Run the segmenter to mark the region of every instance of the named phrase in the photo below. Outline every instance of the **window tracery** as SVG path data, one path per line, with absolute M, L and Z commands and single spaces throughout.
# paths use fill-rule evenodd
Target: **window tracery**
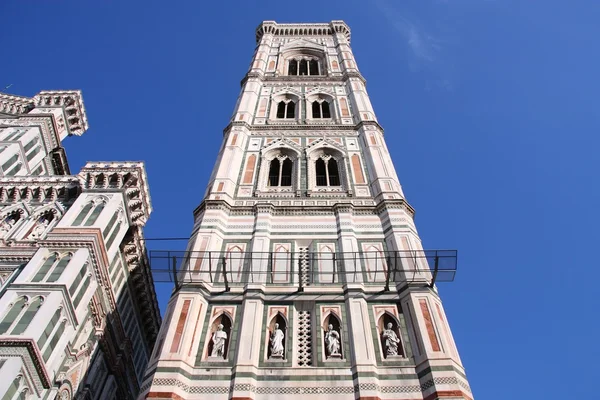
M 301 56 L 297 56 L 288 60 L 288 65 L 287 76 L 316 76 L 321 75 L 320 61 L 317 57 Z

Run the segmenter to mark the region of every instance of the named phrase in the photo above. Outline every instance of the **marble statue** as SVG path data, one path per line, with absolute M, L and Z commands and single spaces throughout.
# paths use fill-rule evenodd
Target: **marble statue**
M 227 333 L 223 331 L 224 326 L 219 323 L 217 331 L 215 331 L 212 338 L 213 342 L 213 346 L 211 354 L 211 357 L 217 357 L 224 358 L 224 354 L 227 337 Z
M 284 335 L 283 331 L 279 328 L 279 324 L 276 322 L 275 327 L 270 340 L 271 346 L 271 357 L 275 357 L 279 358 L 283 357 L 284 349 L 283 345 Z
M 385 341 L 386 356 L 398 356 L 398 347 L 400 340 L 392 328 L 393 324 L 388 322 L 387 329 L 383 330 L 382 337 Z
M 329 357 L 334 356 L 340 356 L 340 336 L 338 332 L 333 329 L 333 325 L 329 323 L 328 330 L 325 335 L 325 340 Z

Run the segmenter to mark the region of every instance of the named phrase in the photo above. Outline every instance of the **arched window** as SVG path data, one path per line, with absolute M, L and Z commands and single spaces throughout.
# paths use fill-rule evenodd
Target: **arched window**
M 304 59 L 300 61 L 299 66 L 299 75 L 309 75 L 308 72 L 308 61 L 305 59 Z
M 332 157 L 328 155 L 325 155 L 318 158 L 315 163 L 316 183 L 317 186 L 340 186 L 340 178 L 338 166 L 337 161 Z
M 288 62 L 288 75 L 295 76 L 308 76 L 321 75 L 319 63 L 318 59 L 313 58 L 311 59 L 307 58 L 303 58 L 299 60 L 295 59 L 290 59 Z
M 54 328 L 58 322 L 60 318 L 61 313 L 61 309 L 59 308 L 60 309 L 56 310 L 54 314 L 44 330 L 37 341 L 38 347 L 41 351 L 49 338 Z
M 94 224 L 103 210 L 105 206 L 105 202 L 100 202 L 102 203 L 97 204 L 90 216 L 85 223 L 84 226 L 90 226 Z
M 313 59 L 309 61 L 309 75 L 320 75 L 319 70 L 319 65 L 318 61 Z
M 60 260 L 56 265 L 50 274 L 47 280 L 47 282 L 56 282 L 60 277 L 64 271 L 66 267 L 70 261 L 72 257 L 71 253 L 66 255 L 60 258 Z
M 312 117 L 315 118 L 331 118 L 331 116 L 329 104 L 327 101 L 314 101 L 312 104 Z
M 42 297 L 37 297 L 28 307 L 27 309 L 21 316 L 17 323 L 12 330 L 10 334 L 14 335 L 18 335 L 23 333 L 27 328 L 30 324 L 34 317 L 37 313 L 42 303 Z
M 12 382 L 10 386 L 8 388 L 3 397 L 3 399 L 12 400 L 15 395 L 18 391 L 22 377 L 21 376 L 17 376 Z
M 19 160 L 19 156 L 16 154 L 11 157 L 2 165 L 2 169 L 5 174 L 8 174 L 8 172 L 15 163 Z
M 18 162 L 10 171 L 6 172 L 6 175 L 9 176 L 13 176 L 15 175 L 22 169 L 23 165 L 21 162 Z
M 0 324 L 0 334 L 5 334 L 12 325 L 17 318 L 21 313 L 26 302 L 26 297 L 20 297 L 17 302 L 13 304 L 13 305 L 6 314 L 2 320 Z
M 270 164 L 268 182 L 268 186 L 292 186 L 292 177 L 293 163 L 287 156 L 283 155 L 284 156 L 278 156 L 273 159 Z
M 75 219 L 73 223 L 73 226 L 79 226 L 87 216 L 92 208 L 93 207 L 93 203 L 91 202 L 87 204 L 86 204 Z
M 293 59 L 289 61 L 288 71 L 288 75 L 297 75 L 298 73 L 298 61 Z
M 45 351 L 43 353 L 43 359 L 47 362 L 60 339 L 64 332 L 66 325 L 66 321 L 62 321 L 59 327 L 58 328 L 54 333 L 54 334 L 48 344 Z
M 57 259 L 57 254 L 53 253 L 45 260 L 41 267 L 33 278 L 31 282 L 41 282 L 47 274 L 48 272 L 54 264 Z
M 291 101 L 286 102 L 281 100 L 278 104 L 276 117 L 279 118 L 295 118 L 295 102 Z

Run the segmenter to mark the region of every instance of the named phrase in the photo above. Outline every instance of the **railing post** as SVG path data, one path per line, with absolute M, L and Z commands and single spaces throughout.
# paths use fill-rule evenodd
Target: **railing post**
M 386 281 L 384 290 L 387 291 L 389 291 L 390 275 L 390 262 L 391 260 L 388 254 L 386 257 L 387 268 L 386 275 Z
M 229 291 L 229 284 L 227 276 L 226 266 L 227 266 L 226 262 L 226 258 L 224 255 L 222 258 L 222 263 L 223 269 L 222 267 L 224 281 L 225 285 L 225 291 Z
M 333 270 L 332 283 L 335 283 L 336 281 L 336 254 L 334 251 L 332 254 L 332 264 Z M 338 280 L 339 282 L 339 279 Z
M 434 270 L 431 283 L 428 287 L 433 288 L 434 287 L 438 272 L 439 264 L 439 257 L 436 250 L 435 257 L 434 266 Z
M 208 252 L 209 260 L 209 274 L 210 282 L 213 283 L 212 268 L 211 251 Z
M 177 291 L 181 288 L 180 287 L 177 277 L 176 262 L 176 256 L 173 256 L 172 259 L 172 269 L 173 279 L 176 292 Z

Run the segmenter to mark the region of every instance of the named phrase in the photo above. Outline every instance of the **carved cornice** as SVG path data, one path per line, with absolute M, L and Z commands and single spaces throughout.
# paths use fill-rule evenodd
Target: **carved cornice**
M 256 29 L 256 42 L 259 44 L 264 34 L 265 35 L 298 37 L 300 36 L 325 37 L 333 35 L 337 33 L 343 34 L 346 40 L 350 43 L 351 33 L 350 29 L 342 20 L 334 20 L 329 23 L 285 23 L 281 24 L 274 21 L 263 21 Z
M 0 339 L 0 356 L 6 356 L 10 357 L 19 356 L 23 361 L 23 363 L 29 373 L 32 381 L 35 386 L 36 392 L 41 395 L 42 390 L 50 388 L 50 379 L 40 352 L 39 351 L 33 339 L 23 339 L 11 338 L 9 339 Z
M 31 110 L 34 106 L 32 100 L 32 99 L 26 97 L 6 94 L 4 93 L 0 93 L 0 112 L 13 115 L 17 115 L 24 114 Z
M 160 312 L 154 288 L 154 284 L 149 262 L 140 227 L 132 227 L 125 238 L 122 245 L 122 250 L 130 275 L 130 283 L 133 289 L 132 293 L 144 326 L 144 332 L 149 348 L 152 348 L 157 337 L 161 322 Z
M 103 191 L 110 191 L 123 190 L 129 216 L 133 225 L 140 226 L 144 226 L 147 221 L 152 210 L 147 176 L 143 162 L 89 162 L 80 171 L 79 176 L 82 180 L 84 190 Z
M 81 136 L 89 127 L 81 93 L 81 91 L 42 91 L 32 98 L 32 100 L 37 107 L 49 107 L 58 106 L 63 107 L 67 121 L 67 127 L 70 134 Z

